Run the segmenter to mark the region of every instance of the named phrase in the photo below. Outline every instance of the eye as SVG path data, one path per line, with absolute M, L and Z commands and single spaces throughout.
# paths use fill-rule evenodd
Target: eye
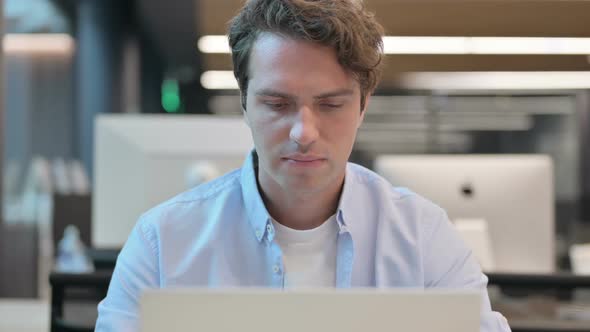
M 265 105 L 273 110 L 280 111 L 286 109 L 289 105 L 289 104 L 285 102 L 273 101 L 265 101 L 264 104 Z
M 268 103 L 263 103 L 267 106 L 276 111 L 280 111 L 285 109 L 289 105 L 286 103 L 282 103 L 266 102 Z
M 320 105 L 322 109 L 335 110 L 339 109 L 343 106 L 342 104 L 334 103 L 322 103 Z

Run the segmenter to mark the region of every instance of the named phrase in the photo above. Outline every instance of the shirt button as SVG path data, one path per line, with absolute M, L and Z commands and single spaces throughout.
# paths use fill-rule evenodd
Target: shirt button
M 256 230 L 256 234 L 255 232 L 257 238 L 260 238 L 262 236 L 262 232 L 260 230 Z
M 274 265 L 273 268 L 273 272 L 278 274 L 280 271 L 280 267 L 278 265 Z
M 272 227 L 269 225 L 267 225 L 266 229 L 268 233 L 272 233 Z

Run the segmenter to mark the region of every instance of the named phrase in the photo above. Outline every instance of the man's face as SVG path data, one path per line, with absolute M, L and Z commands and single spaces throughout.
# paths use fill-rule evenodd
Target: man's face
M 269 33 L 259 35 L 251 52 L 249 66 L 249 81 L 245 116 L 252 133 L 259 160 L 259 181 L 264 189 L 278 189 L 290 192 L 314 193 L 337 188 L 342 184 L 346 165 L 352 149 L 358 128 L 362 122 L 364 113 L 360 109 L 360 88 L 356 80 L 338 63 L 335 51 L 328 47 L 305 41 L 296 40 Z

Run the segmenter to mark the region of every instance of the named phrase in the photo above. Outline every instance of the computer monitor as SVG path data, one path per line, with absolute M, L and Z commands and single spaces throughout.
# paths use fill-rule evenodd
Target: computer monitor
M 539 273 L 549 273 L 555 271 L 554 206 L 553 160 L 544 155 L 384 155 L 376 158 L 374 165 L 375 171 L 383 176 L 395 186 L 406 187 L 437 204 L 447 211 L 451 220 L 463 219 L 486 220 L 488 225 L 494 262 L 494 272 Z
M 241 166 L 246 156 L 254 148 L 250 131 L 242 117 L 224 117 L 208 115 L 100 115 L 96 120 L 95 132 L 94 180 L 92 206 L 92 246 L 96 248 L 121 248 L 140 215 L 160 203 L 186 190 L 191 186 Z
M 336 331 L 341 332 L 386 331 L 421 332 L 427 331 L 448 332 L 469 332 L 480 331 L 481 292 L 472 290 L 433 290 L 429 291 L 409 290 L 314 290 L 296 291 L 266 290 L 208 290 L 182 289 L 147 290 L 140 300 L 140 322 L 142 332 L 177 332 L 192 331 L 225 332 L 246 331 L 271 332 Z

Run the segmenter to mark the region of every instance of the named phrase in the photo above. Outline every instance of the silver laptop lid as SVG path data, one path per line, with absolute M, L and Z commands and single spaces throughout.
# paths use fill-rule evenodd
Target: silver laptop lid
M 479 332 L 481 294 L 474 291 L 454 291 L 437 290 L 433 291 L 405 290 L 320 290 L 286 291 L 251 289 L 228 290 L 164 289 L 146 291 L 141 300 L 141 320 L 143 332 L 178 332 L 195 331 L 218 332 L 277 332 L 338 331 L 336 332 L 385 331 L 422 332 L 427 331 L 450 332 Z

